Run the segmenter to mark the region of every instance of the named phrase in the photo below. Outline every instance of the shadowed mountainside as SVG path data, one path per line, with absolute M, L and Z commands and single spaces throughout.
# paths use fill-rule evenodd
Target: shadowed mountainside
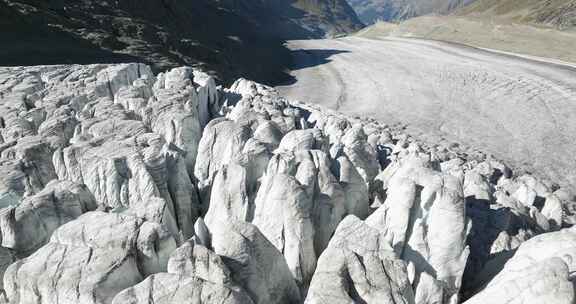
M 267 82 L 271 79 L 281 79 L 290 53 L 283 47 L 283 39 L 319 37 L 359 29 L 362 25 L 344 1 L 296 2 L 298 3 L 280 2 L 196 0 L 192 1 L 154 0 L 93 1 L 89 0 L 76 1 L 66 0 L 52 1 L 26 0 L 20 1 L 0 0 L 0 39 L 5 42 L 0 51 L 0 65 L 8 66 L 48 64 L 124 62 L 142 62 L 151 64 L 154 70 L 161 70 L 180 65 L 190 65 L 209 71 L 225 82 L 240 76 Z
M 347 33 L 361 29 L 363 26 L 353 10 L 345 0 L 275 0 L 271 1 L 253 0 L 214 0 L 224 7 L 240 15 L 257 26 L 259 32 L 264 35 L 289 39 L 300 39 L 329 37 Z
M 384 21 L 399 21 L 433 13 L 442 14 L 449 13 L 456 9 L 461 7 L 474 1 L 475 0 L 348 0 L 362 21 L 367 24 L 372 24 L 379 20 Z

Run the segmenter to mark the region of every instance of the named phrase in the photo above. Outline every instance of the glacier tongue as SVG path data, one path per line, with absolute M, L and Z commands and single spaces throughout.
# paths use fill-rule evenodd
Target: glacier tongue
M 155 75 L 143 64 L 0 67 L 0 272 L 3 276 L 1 302 L 14 304 L 69 303 L 279 303 L 418 303 L 573 303 L 574 287 L 571 280 L 576 252 L 575 238 L 576 205 L 569 189 L 561 188 L 527 174 L 516 175 L 508 166 L 491 156 L 413 137 L 401 128 L 286 99 L 269 87 L 241 78 L 229 88 L 220 88 L 210 76 L 186 66 Z

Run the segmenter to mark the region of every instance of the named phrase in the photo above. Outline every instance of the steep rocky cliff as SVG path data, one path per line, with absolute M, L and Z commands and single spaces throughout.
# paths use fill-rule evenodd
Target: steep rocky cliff
M 212 72 L 224 81 L 231 81 L 241 75 L 263 81 L 268 81 L 280 78 L 289 58 L 289 52 L 282 46 L 282 40 L 288 38 L 308 38 L 348 32 L 359 29 L 361 24 L 344 0 L 300 1 L 261 1 L 255 0 L 235 1 L 199 0 L 182 1 L 166 0 L 79 1 L 2 0 L 0 4 L 0 39 L 5 42 L 0 50 L 0 65 L 18 65 L 84 63 L 143 62 L 149 64 L 156 71 L 186 64 Z
M 317 38 L 349 33 L 360 29 L 364 26 L 359 20 L 354 11 L 345 0 L 276 0 L 272 1 L 254 0 L 211 0 L 217 2 L 224 7 L 242 16 L 257 25 L 259 32 L 267 35 L 289 39 Z

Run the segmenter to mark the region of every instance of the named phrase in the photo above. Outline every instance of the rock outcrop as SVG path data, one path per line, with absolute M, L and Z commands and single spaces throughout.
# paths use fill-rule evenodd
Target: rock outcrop
M 162 71 L 183 65 L 189 65 L 209 71 L 229 83 L 242 76 L 257 80 L 283 79 L 287 76 L 284 72 L 290 63 L 290 52 L 283 44 L 285 39 L 319 38 L 358 31 L 363 25 L 345 0 L 316 0 L 274 1 L 198 0 L 189 2 L 144 0 L 140 1 L 121 1 L 62 0 L 49 2 L 24 0 L 3 0 L 0 4 L 0 12 L 4 27 L 11 30 L 0 33 L 0 39 L 12 42 L 5 45 L 0 60 L 0 66 L 58 64 L 76 63 L 81 64 L 99 63 L 144 62 L 150 63 L 155 71 Z

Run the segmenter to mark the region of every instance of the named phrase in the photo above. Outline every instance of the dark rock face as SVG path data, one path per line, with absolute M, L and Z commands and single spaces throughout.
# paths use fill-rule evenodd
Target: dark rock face
M 248 19 L 253 21 L 259 26 L 259 30 L 265 34 L 279 37 L 289 39 L 315 38 L 346 33 L 359 29 L 363 26 L 356 15 L 354 11 L 345 0 L 276 0 L 272 1 L 252 0 L 215 0 L 231 10 Z
M 289 62 L 288 51 L 282 46 L 282 39 L 321 37 L 329 34 L 344 33 L 359 29 L 361 25 L 354 13 L 344 0 L 302 1 L 295 3 L 284 1 L 261 2 L 256 0 L 244 1 L 197 0 L 191 1 L 161 0 L 94 1 L 90 0 L 74 1 L 70 0 L 50 1 L 26 0 L 19 1 L 1 0 L 0 5 L 0 39 L 7 42 L 0 51 L 0 65 L 76 64 L 130 62 L 144 62 L 152 65 L 153 70 L 158 71 L 182 65 L 190 65 L 214 72 L 225 82 L 243 75 L 261 81 L 280 78 L 284 67 Z

